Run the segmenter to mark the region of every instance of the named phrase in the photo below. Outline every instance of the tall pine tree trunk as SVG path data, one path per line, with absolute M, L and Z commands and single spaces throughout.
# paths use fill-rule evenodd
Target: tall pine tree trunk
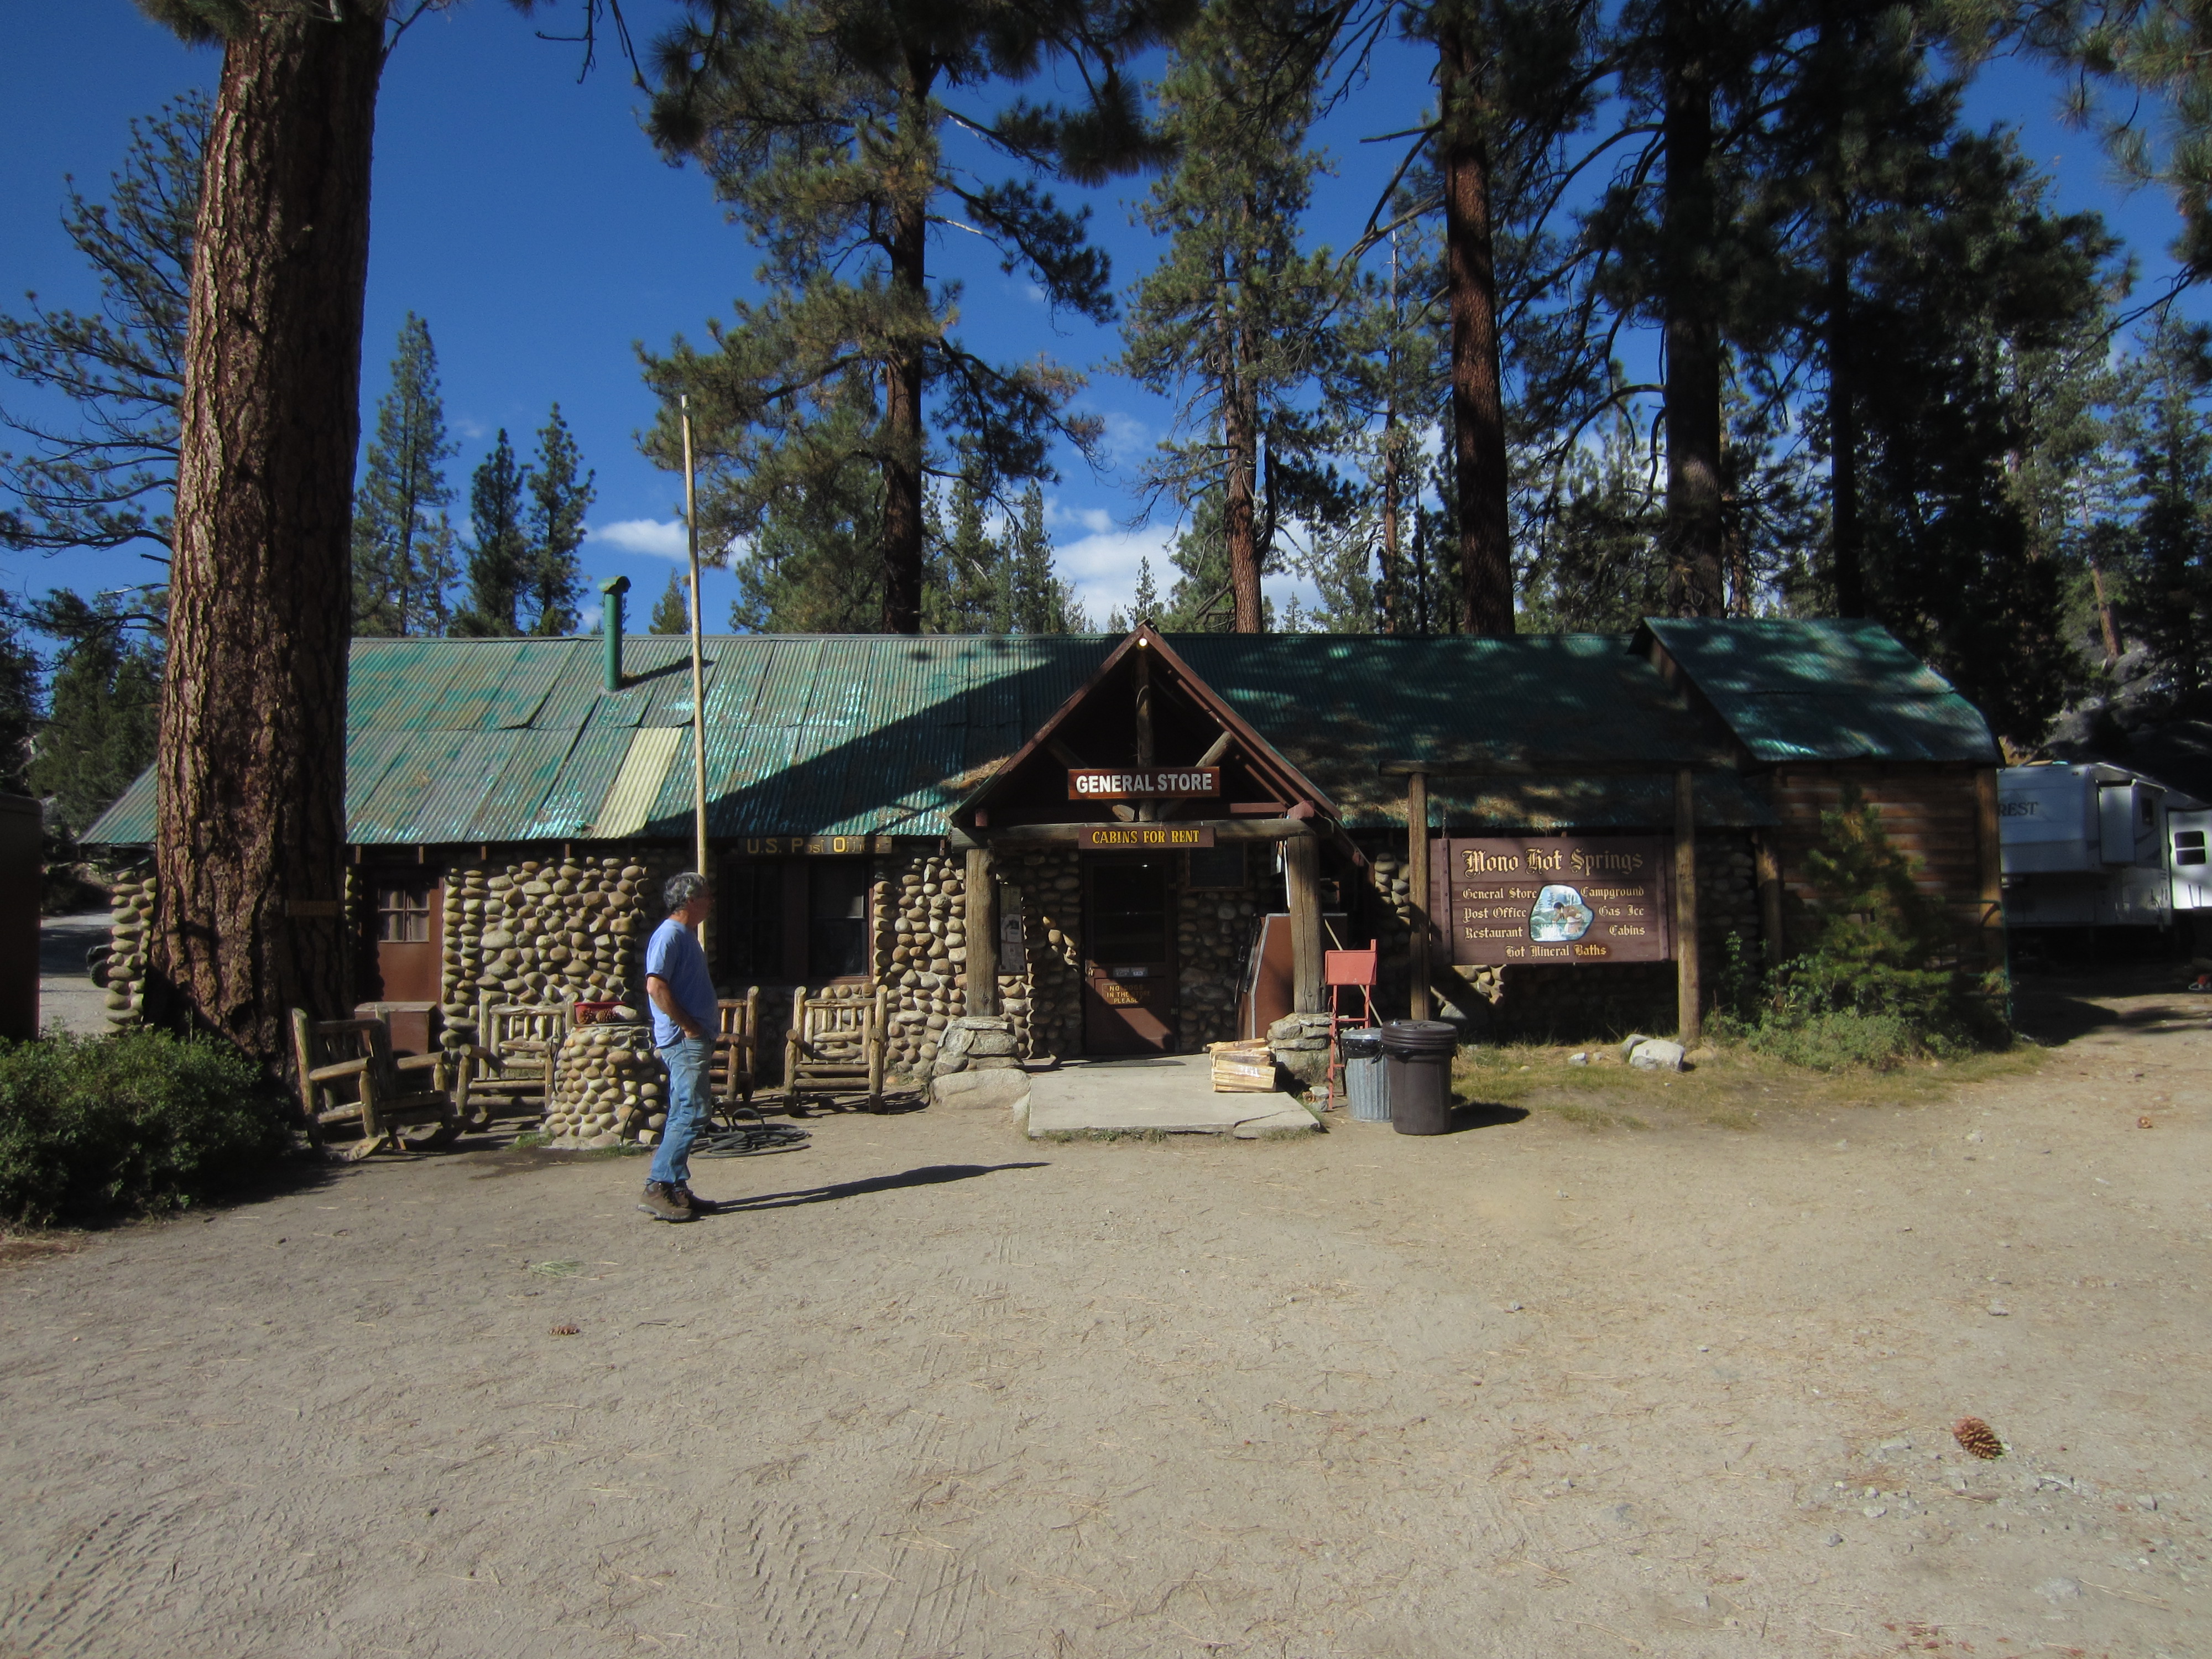
M 922 390 L 925 367 L 919 350 L 903 350 L 892 357 L 886 368 L 884 501 L 882 532 L 884 574 L 882 629 L 885 633 L 917 634 L 921 631 L 924 551 Z M 896 211 L 891 270 L 893 287 L 906 291 L 914 305 L 926 308 L 926 218 L 921 201 L 902 202 Z
M 1401 631 L 1400 615 L 1402 606 L 1402 567 L 1399 500 L 1401 463 L 1400 428 L 1395 401 L 1386 410 L 1383 439 L 1383 471 L 1379 550 L 1381 633 L 1390 635 Z
M 1258 412 L 1243 369 L 1249 358 L 1232 311 L 1234 288 L 1225 254 L 1217 256 L 1218 293 L 1222 296 L 1216 322 L 1219 362 L 1216 372 L 1225 455 L 1224 536 L 1229 566 L 1233 631 L 1242 635 L 1263 632 L 1261 546 L 1257 524 Z
M 223 1032 L 275 1072 L 285 1065 L 290 1005 L 325 1018 L 344 1012 L 350 988 L 343 898 L 345 720 L 350 601 L 349 503 L 356 451 L 374 108 L 382 53 L 382 5 L 371 2 L 331 15 L 289 6 L 252 12 L 228 40 L 208 138 L 198 218 L 180 428 L 168 641 L 157 772 L 157 915 L 153 968 L 176 1019 Z
M 1668 472 L 1666 527 L 1672 597 L 1680 615 L 1716 617 L 1723 613 L 1721 478 L 1722 360 L 1716 294 L 1708 261 L 1717 228 L 1711 164 L 1714 89 L 1708 25 L 1698 0 L 1666 0 L 1662 28 L 1664 169 L 1662 284 L 1667 358 L 1664 398 Z
M 927 190 L 907 178 L 893 189 L 889 258 L 890 283 L 908 331 L 885 366 L 882 632 L 896 634 L 921 633 L 924 564 L 923 397 L 926 362 L 919 340 L 930 308 L 927 284 Z M 923 143 L 934 127 L 927 100 L 934 71 L 925 56 L 916 53 L 910 61 L 902 136 L 908 145 Z
M 1515 631 L 1508 508 L 1508 477 L 1492 219 L 1490 159 L 1476 86 L 1480 48 L 1465 18 L 1457 18 L 1438 31 L 1443 117 L 1441 136 L 1451 360 L 1450 391 L 1461 571 L 1461 632 L 1508 635 Z
M 1850 265 L 1839 218 L 1832 223 L 1826 285 L 1827 410 L 1831 456 L 1831 551 L 1836 612 L 1839 617 L 1857 617 L 1866 615 L 1857 466 L 1860 436 L 1855 398 Z

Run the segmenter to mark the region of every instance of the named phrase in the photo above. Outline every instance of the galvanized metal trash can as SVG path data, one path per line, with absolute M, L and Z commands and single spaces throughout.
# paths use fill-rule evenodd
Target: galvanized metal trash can
M 1385 1059 L 1390 1121 L 1400 1133 L 1440 1134 L 1449 1128 L 1451 1102 L 1449 1073 L 1459 1036 L 1455 1027 L 1440 1021 L 1393 1021 L 1381 1027 L 1381 1042 Z
M 1353 1119 L 1366 1121 L 1388 1121 L 1391 1118 L 1381 1032 L 1370 1028 L 1340 1030 L 1339 1047 L 1346 1079 L 1346 1095 Z

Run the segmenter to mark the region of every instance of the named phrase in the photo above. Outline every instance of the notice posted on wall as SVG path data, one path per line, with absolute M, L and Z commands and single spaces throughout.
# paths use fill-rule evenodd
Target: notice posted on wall
M 1448 927 L 1453 963 L 1467 967 L 1540 962 L 1587 964 L 1664 961 L 1671 957 L 1668 879 L 1674 855 L 1668 837 L 1439 838 L 1435 843 L 1435 916 Z

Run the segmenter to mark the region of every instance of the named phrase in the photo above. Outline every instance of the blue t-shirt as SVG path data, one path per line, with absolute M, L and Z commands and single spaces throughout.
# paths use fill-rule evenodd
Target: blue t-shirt
M 646 954 L 646 974 L 665 981 L 675 1000 L 700 1028 L 712 1035 L 718 1023 L 717 997 L 705 955 L 691 930 L 672 915 L 662 922 L 651 937 Z M 653 1036 L 657 1047 L 678 1041 L 684 1036 L 680 1027 L 656 1004 L 652 1006 Z

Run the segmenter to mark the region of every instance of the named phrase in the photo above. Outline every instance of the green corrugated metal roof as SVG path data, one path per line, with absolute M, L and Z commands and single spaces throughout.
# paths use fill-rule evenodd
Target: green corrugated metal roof
M 1438 792 L 1451 820 L 1518 827 L 1660 823 L 1672 816 L 1657 780 L 1576 778 L 1577 762 L 1648 761 L 1656 768 L 1725 757 L 1729 736 L 1617 636 L 1432 637 L 1173 635 L 1169 642 L 1224 700 L 1330 797 L 1352 828 L 1402 823 L 1402 786 L 1376 770 L 1387 761 L 1540 763 L 1543 775 Z M 689 838 L 691 781 L 688 645 L 681 638 L 631 636 L 623 692 L 604 693 L 598 640 L 357 641 L 351 650 L 348 838 L 368 844 L 590 838 L 636 823 L 643 834 Z M 706 735 L 710 831 L 719 837 L 774 834 L 941 834 L 945 815 L 1093 674 L 1117 641 L 1103 636 L 743 635 L 707 641 Z M 1911 758 L 1984 758 L 1987 730 L 1950 688 L 1871 623 L 1656 623 L 1651 626 L 1759 758 L 1877 752 Z M 109 809 L 86 839 L 123 846 L 152 840 L 155 805 L 150 771 Z M 1764 807 L 1731 777 L 1700 782 L 1701 818 L 1717 825 L 1765 822 Z
M 1997 746 L 1979 712 L 1877 623 L 1863 620 L 1683 620 L 1653 618 L 1644 623 L 1757 760 L 1764 761 L 1875 759 L 1999 763 Z
M 1380 764 L 1419 761 L 1437 767 L 1481 763 L 1526 763 L 1547 768 L 1545 776 L 1480 792 L 1480 796 L 1539 804 L 1578 799 L 1595 814 L 1613 815 L 1634 798 L 1633 780 L 1575 780 L 1577 763 L 1648 762 L 1665 770 L 1686 763 L 1726 763 L 1727 732 L 1692 711 L 1687 700 L 1616 635 L 1443 636 L 1172 635 L 1169 642 L 1200 677 L 1332 799 L 1350 827 L 1404 823 L 1403 782 L 1378 774 Z

